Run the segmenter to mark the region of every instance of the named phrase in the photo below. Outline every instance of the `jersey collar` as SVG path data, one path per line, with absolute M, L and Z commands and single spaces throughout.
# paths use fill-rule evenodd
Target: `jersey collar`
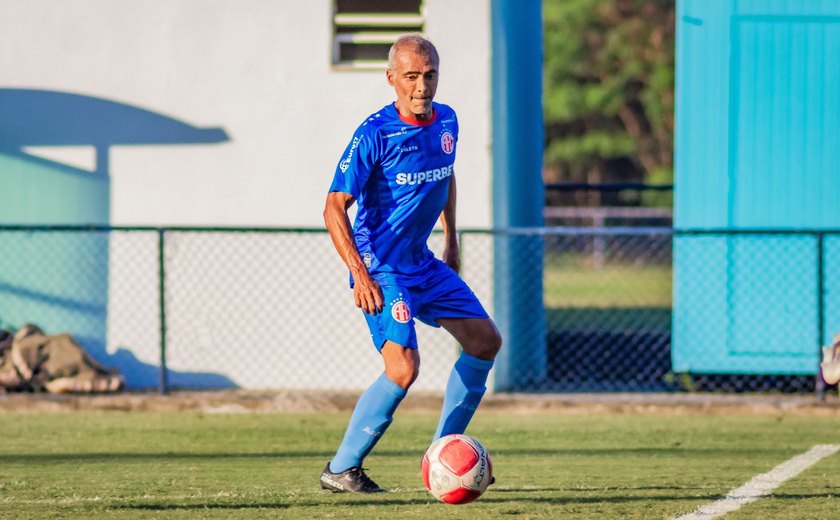
M 394 103 L 392 106 L 396 112 L 399 119 L 404 122 L 413 126 L 420 126 L 418 127 L 428 126 L 434 123 L 436 119 L 437 114 L 437 110 L 433 107 L 433 113 L 432 118 L 427 121 L 422 122 L 414 120 L 410 120 L 403 117 Z

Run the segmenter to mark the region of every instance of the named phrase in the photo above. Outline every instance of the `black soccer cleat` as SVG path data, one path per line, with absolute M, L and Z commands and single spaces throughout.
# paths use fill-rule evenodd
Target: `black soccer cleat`
M 385 490 L 381 488 L 372 480 L 367 476 L 362 468 L 357 466 L 340 473 L 331 473 L 328 462 L 320 478 L 320 484 L 322 489 L 334 492 L 363 493 L 373 493 L 384 492 Z

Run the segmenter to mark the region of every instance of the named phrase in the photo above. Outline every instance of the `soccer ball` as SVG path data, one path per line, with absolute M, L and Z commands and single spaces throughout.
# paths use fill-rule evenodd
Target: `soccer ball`
M 439 500 L 448 504 L 465 504 L 475 500 L 484 493 L 492 480 L 492 466 L 489 454 L 479 441 L 469 436 L 458 434 L 450 434 L 437 440 L 429 447 L 424 455 L 421 466 L 422 478 L 427 489 Z

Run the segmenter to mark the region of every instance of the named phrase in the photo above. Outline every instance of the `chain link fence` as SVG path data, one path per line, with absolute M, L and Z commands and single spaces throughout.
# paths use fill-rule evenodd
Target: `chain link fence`
M 130 388 L 169 388 L 364 389 L 383 369 L 361 314 L 354 306 L 347 273 L 324 230 L 316 229 L 250 229 L 4 226 L 0 231 L 0 324 L 8 330 L 32 321 L 50 333 L 71 332 L 100 363 L 120 368 Z M 536 320 L 545 344 L 535 346 L 539 361 L 526 368 L 529 391 L 728 391 L 819 392 L 816 374 L 820 343 L 836 323 L 824 317 L 839 315 L 838 304 L 826 297 L 840 282 L 832 252 L 840 248 L 840 236 L 830 233 L 778 234 L 703 234 L 675 232 L 668 228 L 565 228 L 534 229 L 535 259 L 542 259 L 544 319 Z M 795 347 L 808 369 L 789 370 L 718 363 L 713 370 L 692 368 L 722 342 L 745 341 L 754 336 L 763 344 L 773 343 L 776 334 L 762 321 L 765 309 L 788 316 L 783 335 L 804 344 Z M 494 240 L 505 236 L 505 231 L 469 230 L 461 232 L 463 276 L 494 317 L 494 298 L 540 298 L 532 294 L 500 294 L 493 290 L 505 273 L 494 273 Z M 414 388 L 440 392 L 459 348 L 444 331 L 417 324 L 423 367 Z M 742 321 L 722 340 L 711 316 L 732 320 L 730 309 L 740 309 L 735 318 Z M 676 351 L 671 338 L 685 332 L 704 341 L 685 340 Z M 443 236 L 434 233 L 429 245 L 439 254 Z M 732 269 L 733 256 L 756 261 Z M 783 354 L 785 344 L 772 344 L 769 351 Z M 750 299 L 763 302 L 751 316 Z M 675 309 L 673 295 L 683 299 Z M 674 262 L 675 250 L 683 262 Z

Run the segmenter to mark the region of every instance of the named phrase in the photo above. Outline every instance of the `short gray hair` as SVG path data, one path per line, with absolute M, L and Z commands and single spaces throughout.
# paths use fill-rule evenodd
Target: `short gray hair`
M 400 48 L 410 45 L 417 49 L 419 53 L 435 60 L 439 63 L 439 55 L 433 43 L 420 33 L 410 33 L 399 36 L 390 48 L 388 56 L 388 67 L 391 71 L 395 69 L 395 58 L 396 54 Z

